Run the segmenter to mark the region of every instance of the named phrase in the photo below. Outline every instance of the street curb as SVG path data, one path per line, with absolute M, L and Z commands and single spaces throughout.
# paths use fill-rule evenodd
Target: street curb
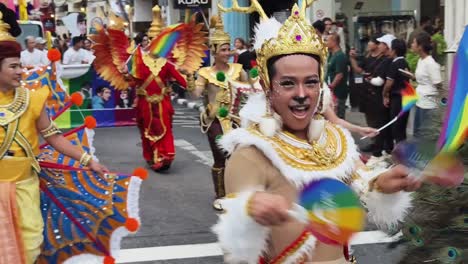
M 182 98 L 178 98 L 177 96 L 172 96 L 171 98 L 173 102 L 174 103 L 180 105 L 187 107 L 185 108 L 193 109 L 199 112 L 203 112 L 204 110 L 203 103 L 199 101 L 195 101 Z

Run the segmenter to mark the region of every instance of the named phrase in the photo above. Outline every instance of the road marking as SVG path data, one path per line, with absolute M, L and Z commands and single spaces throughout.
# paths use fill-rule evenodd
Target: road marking
M 128 263 L 149 261 L 168 260 L 181 259 L 198 258 L 218 256 L 222 256 L 222 251 L 218 243 L 209 243 L 205 244 L 195 244 L 157 247 L 138 248 L 121 250 L 120 255 L 116 263 Z M 384 233 L 380 231 L 365 231 L 357 234 L 352 241 L 350 245 L 359 245 L 383 243 L 388 243 L 396 240 L 402 235 L 400 233 L 393 237 L 389 237 Z
M 177 103 L 180 105 L 182 105 L 189 100 L 185 99 L 177 99 Z
M 189 152 L 199 158 L 200 159 L 196 161 L 211 167 L 214 162 L 213 160 L 209 155 L 208 156 L 206 151 L 204 152 L 199 151 L 196 147 L 187 141 L 186 140 L 178 139 L 179 140 L 175 140 L 175 146 L 183 149 Z

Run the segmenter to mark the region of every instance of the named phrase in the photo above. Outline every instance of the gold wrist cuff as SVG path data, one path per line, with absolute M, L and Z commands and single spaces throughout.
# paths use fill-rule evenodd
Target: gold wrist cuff
M 79 162 L 82 166 L 87 167 L 92 159 L 92 156 L 89 154 L 85 152 L 86 153 L 83 153 L 79 161 Z
M 382 192 L 382 190 L 378 184 L 377 185 L 377 180 L 379 176 L 376 177 L 369 181 L 369 187 L 368 191 L 370 192 L 374 191 L 378 192 Z
M 50 125 L 45 129 L 40 131 L 40 134 L 44 137 L 42 138 L 46 139 L 54 135 L 58 134 L 62 134 L 62 132 L 58 127 L 54 121 L 50 120 Z
M 252 217 L 252 200 L 255 194 L 254 192 L 248 199 L 246 204 L 245 206 L 246 210 L 246 214 L 250 217 Z

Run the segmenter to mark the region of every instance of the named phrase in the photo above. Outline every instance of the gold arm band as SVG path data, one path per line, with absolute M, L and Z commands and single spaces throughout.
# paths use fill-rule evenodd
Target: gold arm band
M 196 86 L 195 78 L 194 75 L 190 74 L 191 75 L 187 75 L 187 91 L 191 92 L 195 90 Z
M 86 153 L 83 153 L 79 161 L 79 162 L 82 166 L 87 167 L 92 159 L 92 156 L 89 154 L 85 152 Z
M 58 127 L 54 121 L 50 120 L 50 125 L 45 129 L 41 131 L 40 132 L 44 139 L 46 139 L 54 135 L 58 134 L 62 134 L 62 132 Z

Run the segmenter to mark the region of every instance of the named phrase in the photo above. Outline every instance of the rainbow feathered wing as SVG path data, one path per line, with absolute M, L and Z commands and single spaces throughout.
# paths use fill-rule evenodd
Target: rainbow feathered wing
M 126 79 L 122 70 L 126 64 L 129 74 L 138 79 L 143 79 L 139 71 L 140 65 L 144 64 L 151 69 L 156 65 L 160 69 L 165 65 L 166 61 L 161 64 L 161 58 L 167 59 L 167 63 L 175 65 L 178 69 L 192 74 L 200 68 L 206 55 L 205 52 L 208 48 L 205 43 L 207 43 L 207 33 L 203 31 L 203 23 L 196 23 L 196 14 L 194 14 L 189 23 L 182 23 L 169 26 L 163 30 L 160 34 L 151 41 L 147 50 L 151 57 L 150 61 L 144 61 L 140 46 L 131 47 L 127 37 L 121 27 L 112 27 L 105 29 L 103 28 L 99 29 L 97 34 L 91 37 L 94 43 L 93 47 L 96 58 L 94 62 L 95 68 L 99 75 L 117 89 L 121 90 L 126 89 L 131 85 Z
M 161 57 L 169 59 L 173 63 L 178 66 L 178 68 L 189 73 L 193 73 L 201 67 L 203 63 L 203 59 L 206 55 L 205 51 L 209 48 L 206 46 L 207 40 L 207 32 L 203 31 L 204 23 L 197 23 L 196 20 L 197 13 L 193 14 L 189 23 L 183 23 L 170 26 L 163 30 L 149 45 L 149 52 L 155 57 Z
M 138 206 L 139 192 L 141 181 L 146 176 L 144 172 L 138 173 L 141 177 L 115 173 L 110 173 L 103 176 L 82 167 L 79 162 L 63 155 L 47 144 L 43 144 L 38 158 L 41 166 L 40 179 L 41 201 L 41 210 L 45 225 L 44 232 L 44 242 L 37 263 L 110 263 L 114 263 L 117 253 L 120 248 L 120 239 L 132 232 L 136 232 L 139 226 Z M 26 86 L 31 89 L 46 86 L 50 87 L 50 96 L 46 106 L 51 115 L 64 113 L 63 109 L 70 107 L 70 97 L 57 85 L 50 85 L 54 72 L 49 72 L 54 67 L 48 67 L 45 74 L 43 69 L 28 74 L 30 80 L 37 78 Z M 83 125 L 64 134 L 67 139 L 82 150 L 91 153 L 93 148 L 92 143 L 95 124 L 95 120 L 91 117 L 87 117 Z

